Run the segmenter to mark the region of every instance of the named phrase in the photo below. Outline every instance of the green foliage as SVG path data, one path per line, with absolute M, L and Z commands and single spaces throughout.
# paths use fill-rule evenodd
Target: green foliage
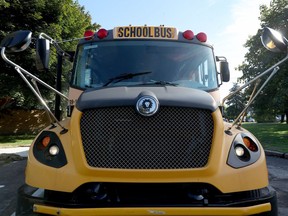
M 30 146 L 33 141 L 33 140 L 35 137 L 35 135 L 0 135 L 0 148 L 15 147 L 19 147 L 28 146 L 26 147 Z
M 257 110 L 255 115 L 256 116 L 254 116 L 258 123 L 270 123 L 275 122 L 275 115 L 274 115 L 271 113 L 264 111 L 266 112 L 261 112 L 261 110 L 258 111 Z
M 288 110 L 288 64 L 287 62 L 280 66 L 280 70 L 273 78 L 263 90 L 256 100 L 252 105 L 254 111 L 259 119 L 269 119 L 277 114 L 281 114 Z M 248 39 L 245 45 L 248 51 L 245 56 L 245 61 L 237 69 L 243 72 L 242 81 L 247 82 L 262 72 L 270 67 L 282 58 L 283 58 L 285 54 L 277 54 L 269 52 L 262 46 L 260 38 L 262 32 L 259 28 L 257 34 Z M 262 28 L 267 26 L 281 32 L 284 36 L 288 37 L 288 0 L 272 0 L 269 7 L 264 5 L 260 6 L 260 19 Z M 253 85 L 244 92 L 248 96 L 252 91 Z M 267 79 L 268 75 L 262 78 L 261 83 L 262 83 Z
M 0 0 L 0 7 L 4 7 L 5 8 L 9 6 L 9 3 L 4 0 Z
M 286 153 L 288 152 L 288 147 L 287 143 L 288 135 L 288 124 L 272 123 L 246 123 L 241 126 L 253 133 L 261 143 L 265 150 L 273 150 L 281 152 Z
M 240 92 L 236 94 L 229 99 L 228 99 L 226 103 L 228 107 L 226 108 L 225 113 L 225 117 L 229 119 L 235 119 L 241 112 L 244 109 L 245 105 L 245 98 L 242 92 L 240 90 Z M 230 92 L 233 92 L 237 90 L 240 86 L 236 83 L 234 83 L 232 89 L 231 87 Z
M 56 52 L 52 50 L 52 54 L 50 60 L 51 68 L 49 72 L 45 73 L 37 71 L 35 67 L 35 51 L 33 46 L 35 46 L 35 39 L 42 31 L 58 41 L 65 39 L 78 38 L 83 37 L 83 33 L 87 28 L 95 30 L 100 27 L 97 23 L 91 24 L 91 16 L 85 12 L 84 7 L 81 6 L 76 2 L 72 0 L 29 0 L 25 1 L 13 0 L 0 0 L 0 11 L 1 15 L 0 32 L 0 40 L 2 40 L 8 33 L 19 30 L 28 30 L 32 31 L 33 40 L 29 48 L 21 53 L 11 54 L 7 55 L 10 59 L 14 61 L 22 67 L 31 72 L 49 84 L 53 86 L 55 82 L 56 70 Z M 0 59 L 0 84 L 1 88 L 0 93 L 0 98 L 10 97 L 16 100 L 18 106 L 22 106 L 28 108 L 34 108 L 39 104 L 35 98 L 31 91 L 13 68 L 5 63 Z M 76 49 L 77 40 L 73 42 L 61 43 L 61 46 L 64 50 L 71 51 Z M 68 72 L 72 65 L 65 61 L 64 63 L 63 76 L 63 80 L 67 82 Z M 40 90 L 42 94 L 47 96 L 48 92 L 40 87 Z

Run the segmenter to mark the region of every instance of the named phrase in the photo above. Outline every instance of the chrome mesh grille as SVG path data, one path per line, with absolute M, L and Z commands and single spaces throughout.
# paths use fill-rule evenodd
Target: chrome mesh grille
M 83 146 L 87 162 L 91 167 L 125 169 L 175 169 L 198 168 L 203 167 L 207 164 L 212 143 L 213 129 L 213 119 L 210 111 L 206 110 L 177 107 L 161 107 L 158 113 L 151 117 L 144 117 L 138 114 L 133 107 L 110 107 L 83 111 L 81 119 L 81 131 Z

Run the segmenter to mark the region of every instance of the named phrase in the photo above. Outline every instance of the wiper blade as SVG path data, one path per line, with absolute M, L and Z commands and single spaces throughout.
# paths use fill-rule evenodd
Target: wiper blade
M 154 85 L 152 84 L 159 85 L 164 85 L 162 86 L 168 85 L 175 86 L 179 85 L 179 84 L 167 81 L 158 80 L 160 81 L 156 80 L 158 81 L 154 80 L 149 81 L 151 82 L 145 83 L 142 85 L 152 85 L 150 84 Z
M 109 79 L 108 82 L 103 85 L 104 86 L 102 87 L 107 86 L 111 83 L 116 83 L 120 82 L 124 80 L 130 79 L 136 76 L 138 76 L 153 73 L 150 71 L 145 71 L 147 72 L 133 73 L 128 73 L 122 74 L 120 75 Z

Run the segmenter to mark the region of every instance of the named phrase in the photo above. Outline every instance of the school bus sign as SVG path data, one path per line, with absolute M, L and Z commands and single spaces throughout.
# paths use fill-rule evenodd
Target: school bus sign
M 116 27 L 114 28 L 113 37 L 115 39 L 126 39 L 133 38 L 133 39 L 137 38 L 142 39 L 140 38 L 151 39 L 178 39 L 177 33 L 177 29 L 176 28 L 160 26 L 125 26 L 123 27 Z

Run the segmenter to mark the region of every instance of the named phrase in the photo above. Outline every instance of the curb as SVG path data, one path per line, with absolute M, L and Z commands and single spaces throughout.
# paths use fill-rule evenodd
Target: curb
M 11 153 L 3 153 L 1 154 L 0 155 L 0 161 L 4 161 L 9 162 L 23 160 L 27 157 L 23 157 L 17 154 Z
M 288 153 L 282 153 L 277 151 L 265 150 L 265 155 L 268 156 L 278 157 L 281 158 L 288 159 Z

